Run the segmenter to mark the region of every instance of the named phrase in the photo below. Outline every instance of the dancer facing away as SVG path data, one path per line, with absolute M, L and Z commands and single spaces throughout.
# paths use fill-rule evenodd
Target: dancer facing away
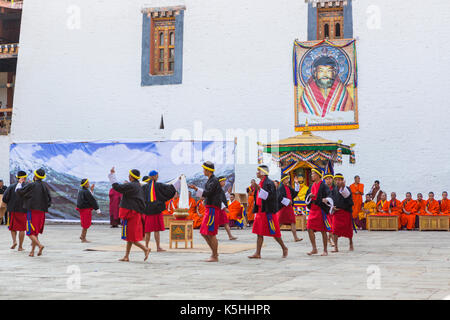
M 345 237 L 349 239 L 349 250 L 354 251 L 353 242 L 353 228 L 352 209 L 354 205 L 350 188 L 345 185 L 344 176 L 339 173 L 334 176 L 336 185 L 331 192 L 331 196 L 334 205 L 332 209 L 333 213 L 332 224 L 332 233 L 335 246 L 334 247 L 333 253 L 339 252 L 338 247 L 338 241 L 339 237 Z
M 313 182 L 308 191 L 306 201 L 310 210 L 307 222 L 307 227 L 310 240 L 312 247 L 312 251 L 306 254 L 311 255 L 318 253 L 316 242 L 315 232 L 319 232 L 322 234 L 323 248 L 322 256 L 328 256 L 327 246 L 328 242 L 327 235 L 327 231 L 332 230 L 329 226 L 328 215 L 329 208 L 327 204 L 322 201 L 328 197 L 329 197 L 329 188 L 322 180 L 322 173 L 319 169 L 313 168 L 311 171 L 311 178 Z
M 211 250 L 211 257 L 205 262 L 218 262 L 218 242 L 216 237 L 218 229 L 218 221 L 220 213 L 222 201 L 222 194 L 223 192 L 218 179 L 214 174 L 215 168 L 213 163 L 207 160 L 202 166 L 204 175 L 208 178 L 204 190 L 194 185 L 189 185 L 189 187 L 195 190 L 198 197 L 205 198 L 205 212 L 200 231 L 201 234 L 204 238 Z
M 17 245 L 17 232 L 19 232 L 19 244 L 18 251 L 23 251 L 23 244 L 25 235 L 27 220 L 27 210 L 23 208 L 23 199 L 16 193 L 16 189 L 20 183 L 22 187 L 26 185 L 26 181 L 27 175 L 24 171 L 18 171 L 16 178 L 18 179 L 17 183 L 10 185 L 6 190 L 3 197 L 3 202 L 7 203 L 7 210 L 10 214 L 9 229 L 10 230 L 13 242 L 11 249 L 15 249 Z
M 113 166 L 108 177 L 112 184 L 112 188 L 123 195 L 120 205 L 119 212 L 119 216 L 122 220 L 122 239 L 127 241 L 126 251 L 125 256 L 118 261 L 129 262 L 129 255 L 133 244 L 145 252 L 144 262 L 148 259 L 150 249 L 139 242 L 143 239 L 143 230 L 141 214 L 144 212 L 145 204 L 143 191 L 139 181 L 140 177 L 140 172 L 136 169 L 129 170 L 129 182 L 119 184 L 115 175 L 115 170 Z
M 80 238 L 81 242 L 86 243 L 91 242 L 86 239 L 86 234 L 92 223 L 92 210 L 96 210 L 96 214 L 101 214 L 97 201 L 92 194 L 95 184 L 90 185 L 89 180 L 86 178 L 81 180 L 80 189 L 78 193 L 77 202 L 77 206 L 76 210 L 80 213 L 80 221 L 82 230 Z
M 24 203 L 24 207 L 27 211 L 27 234 L 32 242 L 32 248 L 29 255 L 30 257 L 34 257 L 35 248 L 38 246 L 39 250 L 37 255 L 41 257 L 44 247 L 38 239 L 39 235 L 43 233 L 45 222 L 45 215 L 49 208 L 52 200 L 50 195 L 50 191 L 48 185 L 42 181 L 46 176 L 45 172 L 42 168 L 34 171 L 34 182 L 28 184 L 24 186 L 19 182 L 16 191 L 19 196 L 22 197 Z
M 145 210 L 143 216 L 146 248 L 149 248 L 151 234 L 153 231 L 157 249 L 157 252 L 167 251 L 160 246 L 160 231 L 165 231 L 165 228 L 163 216 L 163 211 L 166 209 L 165 202 L 173 198 L 176 192 L 176 188 L 178 188 L 180 184 L 180 179 L 176 180 L 173 184 L 165 184 L 157 182 L 159 176 L 157 171 L 152 170 L 149 174 L 147 182 L 143 187 L 145 203 Z
M 277 217 L 280 225 L 290 225 L 294 240 L 296 242 L 302 241 L 304 239 L 297 237 L 296 226 L 296 219 L 293 207 L 293 199 L 297 197 L 299 190 L 294 190 L 290 185 L 290 178 L 289 174 L 285 174 L 280 180 L 281 184 L 277 191 L 277 199 L 279 208 L 281 208 L 277 213 Z
M 257 234 L 257 238 L 256 251 L 254 255 L 247 257 L 251 259 L 261 259 L 261 250 L 265 236 L 273 237 L 276 242 L 281 246 L 283 252 L 282 257 L 286 258 L 288 254 L 288 249 L 285 245 L 282 239 L 278 219 L 276 212 L 278 211 L 277 194 L 274 182 L 268 178 L 269 173 L 269 169 L 266 165 L 262 165 L 257 168 L 257 177 L 260 181 L 255 198 L 254 210 L 255 218 L 252 230 L 253 233 Z
M 218 226 L 224 225 L 224 227 L 230 240 L 237 240 L 237 237 L 232 236 L 231 229 L 230 230 L 228 215 L 227 217 L 228 207 L 229 193 L 224 191 L 223 189 L 226 183 L 226 177 L 222 176 L 218 177 L 218 178 L 222 191 L 222 204 L 218 221 Z

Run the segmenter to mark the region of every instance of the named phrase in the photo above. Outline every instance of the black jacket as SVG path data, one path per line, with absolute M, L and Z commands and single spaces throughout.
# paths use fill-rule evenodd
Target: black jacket
M 24 209 L 29 210 L 37 210 L 45 212 L 48 212 L 48 209 L 51 205 L 51 201 L 52 201 L 49 188 L 47 184 L 41 180 L 36 181 L 28 184 L 24 187 L 15 192 L 23 199 Z
M 268 196 L 266 200 L 262 200 L 261 212 L 263 212 L 273 214 L 277 212 L 278 211 L 277 194 L 276 188 L 275 185 L 272 180 L 270 180 L 266 175 L 266 177 L 263 183 L 262 189 L 264 189 L 267 193 L 268 191 Z M 256 213 L 258 212 L 257 199 L 257 198 L 258 190 L 255 196 L 253 212 Z
M 91 208 L 95 210 L 98 210 L 99 208 L 98 204 L 96 200 L 93 196 L 91 192 L 86 187 L 82 187 L 79 191 L 78 193 L 77 202 L 77 208 L 82 209 L 86 209 Z
M 173 198 L 176 192 L 176 190 L 174 186 L 170 184 L 165 184 L 157 182 L 155 184 L 155 191 L 156 201 L 150 203 L 150 193 L 152 180 L 146 184 L 142 187 L 144 195 L 145 207 L 144 214 L 149 215 L 153 215 L 162 213 L 166 208 L 165 202 Z
M 218 207 L 219 209 L 221 208 L 221 204 L 223 200 L 224 193 L 216 176 L 215 175 L 211 175 L 205 185 L 205 187 L 202 195 L 205 199 L 205 205 L 210 205 Z
M 278 208 L 279 210 L 285 206 L 280 202 L 284 199 L 282 198 L 288 198 L 287 195 L 285 187 L 285 185 L 281 184 L 277 190 L 277 196 Z M 291 200 L 293 203 L 293 201 L 297 196 L 299 192 L 300 191 L 295 191 L 292 187 L 288 186 L 287 187 L 289 188 L 291 196 Z
M 11 213 L 12 212 L 20 212 L 25 213 L 28 211 L 24 208 L 23 199 L 16 193 L 15 189 L 17 185 L 17 183 L 10 185 L 6 190 L 3 196 L 3 200 L 7 205 L 7 211 Z M 27 184 L 23 184 L 24 187 Z
M 309 209 L 311 208 L 311 204 L 315 204 L 321 208 L 323 210 L 328 213 L 330 208 L 324 203 L 323 203 L 322 199 L 326 198 L 330 196 L 330 190 L 329 188 L 324 181 L 321 181 L 321 184 L 318 191 L 317 198 L 316 200 L 313 200 L 307 205 Z M 311 185 L 308 190 L 306 195 L 306 199 L 308 196 L 311 192 L 312 185 Z
M 126 209 L 133 210 L 139 213 L 144 213 L 145 207 L 144 195 L 143 190 L 139 182 L 135 180 L 135 181 L 123 184 L 115 183 L 112 184 L 112 188 L 123 195 L 122 199 L 120 203 L 120 207 Z
M 1 188 L 0 186 L 0 194 L 4 194 L 6 192 L 7 188 L 4 184 Z
M 342 209 L 346 211 L 351 213 L 352 211 L 353 203 L 351 189 L 346 186 L 345 188 L 350 192 L 350 196 L 348 198 L 344 198 L 339 192 L 337 187 L 336 186 L 332 189 L 331 194 L 331 198 L 333 199 L 334 205 L 337 209 L 337 210 Z

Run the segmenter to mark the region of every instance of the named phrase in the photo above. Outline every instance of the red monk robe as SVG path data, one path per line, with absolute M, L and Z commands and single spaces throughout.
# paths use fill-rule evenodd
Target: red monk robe
M 234 202 L 229 203 L 228 208 L 229 212 L 227 213 L 228 217 L 229 220 L 233 220 L 236 221 L 242 218 L 242 207 L 240 202 L 236 200 L 232 201 Z
M 254 221 L 255 215 L 253 212 L 254 204 L 255 199 L 254 201 L 255 190 L 251 186 L 247 188 L 248 198 L 247 204 L 248 202 L 247 209 L 247 216 L 248 222 Z
M 122 194 L 111 188 L 109 192 L 109 197 L 110 201 L 109 205 L 110 213 L 110 223 L 112 227 L 117 227 L 120 223 L 119 212 L 120 202 L 122 198 Z
M 384 208 L 385 204 L 389 201 L 385 200 L 380 200 L 379 202 L 378 200 L 377 207 L 377 215 L 388 215 L 389 213 L 384 211 Z
M 362 210 L 363 203 L 363 199 L 362 195 L 364 194 L 364 185 L 360 183 L 359 184 L 353 183 L 350 187 L 352 194 L 353 203 L 352 212 L 353 219 L 357 220 L 359 216 L 359 214 Z
M 189 212 L 188 210 L 189 215 L 188 215 L 187 219 L 192 220 L 193 220 L 193 225 L 194 229 L 200 228 L 203 218 L 204 217 L 200 217 L 197 211 L 198 209 L 198 204 L 195 200 L 195 199 L 190 197 L 189 200 Z
M 434 199 L 430 199 L 428 200 L 427 201 L 426 206 L 427 210 L 432 214 L 428 214 L 427 212 L 427 215 L 432 215 L 434 216 L 439 214 L 440 210 L 440 206 L 438 201 Z
M 416 215 L 415 211 L 417 205 L 415 200 L 410 199 L 409 201 L 406 199 L 402 201 L 402 208 L 407 211 L 411 213 L 407 214 L 403 211 L 400 218 L 402 227 L 406 227 L 409 231 L 410 230 L 414 229 L 415 225 Z
M 398 229 L 401 229 L 401 226 L 400 217 L 402 213 L 402 203 L 398 200 L 396 198 L 394 202 L 394 200 L 388 201 L 386 201 L 383 207 L 383 211 L 388 213 L 385 215 L 391 216 L 395 216 L 399 217 L 398 220 Z M 390 214 L 389 212 L 390 209 Z

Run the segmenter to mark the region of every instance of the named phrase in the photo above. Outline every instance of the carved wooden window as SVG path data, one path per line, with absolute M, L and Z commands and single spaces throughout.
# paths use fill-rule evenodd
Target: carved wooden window
M 318 25 L 317 40 L 330 39 L 343 39 L 343 29 L 344 21 L 343 6 L 332 7 L 326 6 L 317 9 L 318 19 Z
M 153 44 L 153 48 L 151 55 L 150 73 L 153 75 L 170 75 L 174 73 L 175 57 L 175 17 L 170 17 L 168 18 L 160 18 L 152 19 L 151 43 Z

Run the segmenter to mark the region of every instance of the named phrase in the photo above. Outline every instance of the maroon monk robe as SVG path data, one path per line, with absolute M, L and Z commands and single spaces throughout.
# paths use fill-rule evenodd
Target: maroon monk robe
M 111 226 L 116 227 L 120 224 L 119 212 L 119 208 L 120 202 L 122 198 L 122 194 L 116 191 L 112 188 L 111 188 L 109 192 L 110 206 L 109 204 L 110 214 L 110 222 Z

